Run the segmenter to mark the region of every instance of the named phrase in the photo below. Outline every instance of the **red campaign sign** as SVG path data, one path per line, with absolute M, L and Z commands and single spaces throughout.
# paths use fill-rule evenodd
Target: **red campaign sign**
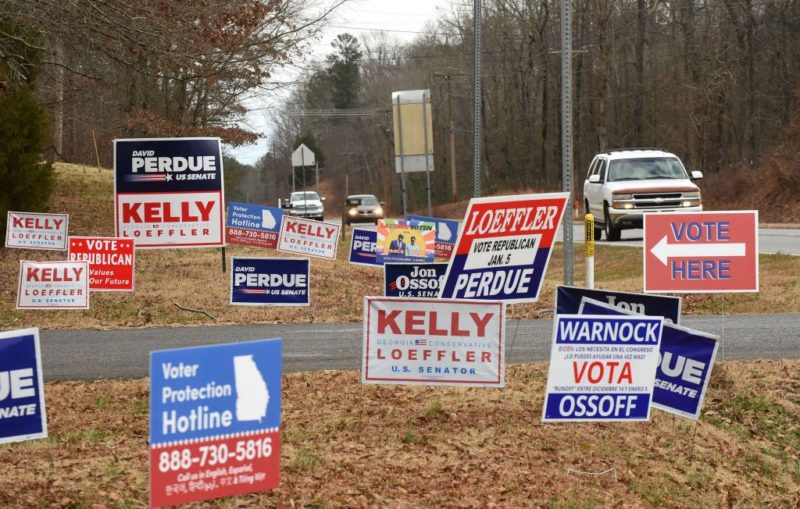
M 710 211 L 694 213 L 653 213 L 644 215 L 644 291 L 650 293 L 664 292 L 695 293 L 757 292 L 759 287 L 758 260 L 758 211 Z
M 85 261 L 89 263 L 89 291 L 134 291 L 134 283 L 135 249 L 133 240 L 115 237 L 78 237 L 70 236 L 68 244 L 68 260 L 73 261 Z
M 264 231 L 246 228 L 230 227 L 226 227 L 226 243 L 232 244 L 271 249 L 276 249 L 279 235 L 277 232 Z
M 438 242 L 438 240 L 435 244 L 435 255 L 436 259 L 449 260 L 452 256 L 455 244 L 454 243 Z
M 276 428 L 268 431 L 203 440 L 192 440 L 182 443 L 152 447 L 150 451 L 151 486 L 151 507 L 161 507 L 192 503 L 210 499 L 271 490 L 279 487 L 280 430 Z

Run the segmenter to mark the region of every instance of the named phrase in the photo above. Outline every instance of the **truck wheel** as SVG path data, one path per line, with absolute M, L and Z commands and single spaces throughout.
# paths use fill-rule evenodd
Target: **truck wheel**
M 620 229 L 614 227 L 611 221 L 609 212 L 608 211 L 608 207 L 607 203 L 604 207 L 604 227 L 606 239 L 608 241 L 620 241 L 621 233 Z

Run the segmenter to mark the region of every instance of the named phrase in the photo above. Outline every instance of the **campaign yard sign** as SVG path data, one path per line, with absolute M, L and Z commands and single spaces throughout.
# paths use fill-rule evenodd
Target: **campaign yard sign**
M 716 356 L 719 337 L 699 331 L 665 322 L 660 349 L 660 356 L 656 376 L 652 404 L 656 408 L 671 413 L 695 420 L 699 419 L 704 397 Z M 630 312 L 592 299 L 584 298 L 580 308 L 580 314 L 610 315 L 619 314 L 630 314 Z
M 435 224 L 435 255 L 436 259 L 449 260 L 453 252 L 458 235 L 459 227 L 459 222 L 454 220 L 413 215 L 406 215 L 406 219 L 410 221 L 425 222 L 431 222 Z
M 282 342 L 279 338 L 246 342 L 156 351 L 150 353 L 150 505 L 156 507 L 192 503 L 208 499 L 262 491 L 278 487 L 280 450 Z
M 39 335 L 38 328 L 0 332 L 0 444 L 43 438 L 48 436 Z
M 231 275 L 231 304 L 236 305 L 269 306 L 308 306 L 310 302 L 310 261 L 306 259 L 278 258 L 247 258 L 233 257 Z
M 223 226 L 224 222 L 223 171 L 220 138 L 161 138 L 157 139 L 114 139 L 115 195 L 115 220 L 116 236 L 133 239 L 137 248 L 169 248 L 224 247 Z
M 459 239 L 449 265 L 440 297 L 445 298 L 499 300 L 518 303 L 537 301 L 554 243 L 556 233 L 567 205 L 568 193 L 548 193 L 497 197 L 475 198 L 470 200 Z
M 5 247 L 44 250 L 66 250 L 68 232 L 69 214 L 32 213 L 24 212 L 8 211 L 5 242 Z
M 664 317 L 666 322 L 679 324 L 681 308 L 681 298 L 668 296 L 590 289 L 561 285 L 556 286 L 555 309 L 555 314 L 578 314 L 583 297 L 607 303 L 620 309 L 629 311 L 635 314 Z
M 440 290 L 440 286 L 447 268 L 447 263 L 416 264 L 412 263 L 402 264 L 388 264 L 384 264 L 384 295 L 388 297 L 423 298 L 437 298 Z
M 229 202 L 226 229 L 226 240 L 228 244 L 233 244 L 272 249 L 276 249 L 282 220 L 283 212 L 282 208 L 250 204 Z
M 85 261 L 71 261 L 37 262 L 22 260 L 20 264 L 20 268 L 16 309 L 89 309 L 89 264 Z
M 587 421 L 647 421 L 649 417 L 663 324 L 663 317 L 580 315 L 557 315 L 554 320 L 553 340 L 542 422 Z
M 382 264 L 377 261 L 377 232 L 373 230 L 369 230 L 353 228 L 351 242 L 349 257 L 349 263 L 356 265 L 362 265 L 374 267 L 380 267 Z
M 317 221 L 291 216 L 284 214 L 277 247 L 278 251 L 330 259 L 336 258 L 340 228 L 338 224 Z
M 364 334 L 362 364 L 362 383 L 379 384 L 402 384 L 495 387 L 504 387 L 504 340 L 505 306 L 501 302 L 364 297 Z
M 86 261 L 89 265 L 89 291 L 134 291 L 134 283 L 135 251 L 134 241 L 130 239 L 111 237 L 82 237 L 70 236 L 68 243 L 68 261 Z
M 423 221 L 396 219 L 380 219 L 377 224 L 377 259 L 379 263 L 398 262 L 423 262 L 432 263 L 435 259 L 435 223 Z
M 758 292 L 759 286 L 758 259 L 758 211 L 709 211 L 689 213 L 660 213 L 644 214 L 644 247 L 643 251 L 644 271 L 644 292 L 649 293 L 703 293 Z

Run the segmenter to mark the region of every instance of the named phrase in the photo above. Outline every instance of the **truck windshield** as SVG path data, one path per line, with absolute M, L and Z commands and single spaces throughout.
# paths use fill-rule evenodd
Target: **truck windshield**
M 687 179 L 688 177 L 683 167 L 677 158 L 655 157 L 650 158 L 621 159 L 612 161 L 609 167 L 608 182 L 631 180 L 672 179 Z
M 319 200 L 317 193 L 313 192 L 297 192 L 291 194 L 291 199 L 292 201 L 315 200 Z

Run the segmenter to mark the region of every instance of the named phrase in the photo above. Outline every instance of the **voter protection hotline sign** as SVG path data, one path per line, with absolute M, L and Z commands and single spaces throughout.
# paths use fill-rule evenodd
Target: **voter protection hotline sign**
M 453 256 L 450 262 L 440 297 L 447 298 L 498 300 L 517 302 L 531 302 L 537 300 L 555 240 L 555 236 L 568 200 L 568 193 L 549 193 L 498 197 L 476 198 L 470 201 L 463 223 L 463 227 Z
M 281 339 L 274 339 L 150 352 L 151 397 L 150 402 L 150 482 L 152 506 L 164 506 L 195 502 L 212 498 L 250 493 L 276 488 L 279 482 L 281 403 Z
M 38 328 L 0 332 L 0 444 L 47 437 L 47 423 Z
M 229 202 L 226 229 L 226 237 L 227 243 L 272 249 L 276 248 L 283 215 L 282 209 L 275 207 L 270 207 L 259 205 Z
M 123 139 L 114 141 L 115 181 L 115 225 L 117 236 L 134 239 L 137 248 L 214 247 L 224 246 L 223 223 L 223 173 L 220 140 L 216 138 L 165 138 L 161 139 Z
M 430 385 L 504 387 L 504 338 L 505 304 L 496 302 L 364 297 L 364 339 L 362 357 L 362 383 L 384 383 Z
M 7 221 L 5 243 L 5 247 L 44 250 L 65 250 L 67 241 L 69 216 L 65 214 L 33 213 L 9 211 L 7 215 Z
M 647 421 L 649 417 L 664 317 L 577 315 L 557 315 L 554 321 L 553 339 L 542 421 Z

